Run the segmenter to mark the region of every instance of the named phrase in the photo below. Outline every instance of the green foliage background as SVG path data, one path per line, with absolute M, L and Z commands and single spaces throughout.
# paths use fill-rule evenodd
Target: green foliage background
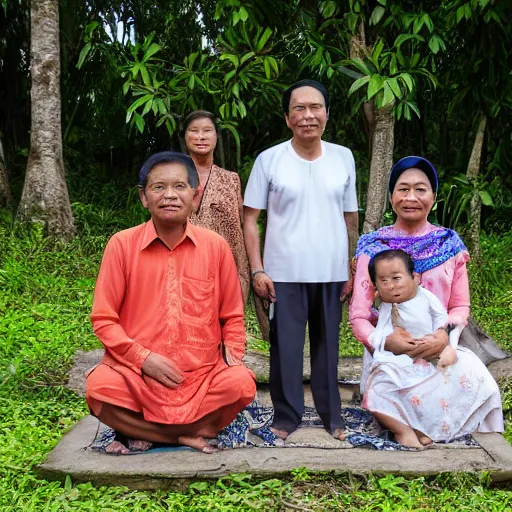
M 181 492 L 147 492 L 38 480 L 33 469 L 76 421 L 87 413 L 85 402 L 64 387 L 75 351 L 100 347 L 88 324 L 92 295 L 103 248 L 110 234 L 147 220 L 133 187 L 139 165 L 149 154 L 162 149 L 181 149 L 179 122 L 183 115 L 194 108 L 209 108 L 221 117 L 223 150 L 215 155 L 220 163 L 237 170 L 245 183 L 257 153 L 289 137 L 279 109 L 279 91 L 298 78 L 314 77 L 324 82 L 331 92 L 331 111 L 325 139 L 351 147 L 356 158 L 359 196 L 364 207 L 369 167 L 369 129 L 360 106 L 369 99 L 381 106 L 396 101 L 395 157 L 421 153 L 436 163 L 442 182 L 436 216 L 446 226 L 466 228 L 468 199 L 476 193 L 483 199 L 482 267 L 470 265 L 473 316 L 502 347 L 512 352 L 512 273 L 510 217 L 512 213 L 512 118 L 510 114 L 512 91 L 512 3 L 508 0 L 349 0 L 345 1 L 167 0 L 88 1 L 60 0 L 62 124 L 66 176 L 79 236 L 67 246 L 48 241 L 37 228 L 13 228 L 11 211 L 0 210 L 0 511 L 125 510 L 469 510 L 508 510 L 512 508 L 511 490 L 492 487 L 488 476 L 447 475 L 419 478 L 311 474 L 300 468 L 284 479 L 257 479 L 244 474 L 209 482 L 196 482 Z M 0 1 L 0 134 L 14 207 L 21 194 L 29 149 L 30 125 L 30 1 Z M 469 184 L 464 176 L 480 117 L 489 118 L 480 179 Z M 360 62 L 349 59 L 350 37 L 365 23 L 367 51 Z M 512 441 L 512 379 L 501 381 L 508 441 Z M 346 323 L 342 326 L 340 354 L 357 356 L 362 350 Z M 252 346 L 266 351 L 266 344 L 258 341 L 254 313 L 246 312 Z

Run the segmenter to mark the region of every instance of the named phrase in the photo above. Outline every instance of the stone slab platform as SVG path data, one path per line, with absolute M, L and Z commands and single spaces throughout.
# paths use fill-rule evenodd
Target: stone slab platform
M 332 448 L 337 444 L 338 449 L 306 448 L 248 448 L 227 450 L 208 455 L 191 450 L 149 453 L 130 456 L 114 456 L 83 450 L 95 437 L 98 426 L 98 419 L 87 416 L 76 425 L 36 469 L 40 477 L 50 480 L 64 480 L 68 474 L 74 482 L 90 481 L 96 485 L 121 485 L 136 489 L 184 489 L 189 482 L 199 479 L 214 479 L 233 473 L 249 472 L 255 475 L 269 477 L 287 474 L 294 468 L 305 467 L 312 471 L 331 471 L 342 473 L 366 474 L 370 473 L 418 476 L 447 472 L 474 472 L 489 471 L 494 482 L 512 481 L 512 448 L 500 434 L 477 434 L 473 435 L 482 448 L 453 448 L 437 445 L 433 448 L 419 452 L 407 451 L 377 451 L 355 447 L 335 440 L 326 432 L 318 428 L 303 428 L 294 433 L 297 441 L 304 442 L 309 438 L 317 443 L 323 441 Z

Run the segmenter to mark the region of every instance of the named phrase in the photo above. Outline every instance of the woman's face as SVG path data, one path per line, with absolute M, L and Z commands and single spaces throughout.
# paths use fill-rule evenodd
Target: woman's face
M 390 198 L 391 205 L 399 220 L 410 222 L 418 222 L 425 221 L 434 204 L 435 196 L 428 178 L 424 172 L 416 168 L 412 168 L 402 173 L 397 181 Z
M 188 150 L 191 155 L 204 156 L 211 154 L 215 149 L 217 142 L 217 136 L 214 124 L 210 118 L 199 118 L 192 121 L 188 126 L 185 133 L 185 143 Z

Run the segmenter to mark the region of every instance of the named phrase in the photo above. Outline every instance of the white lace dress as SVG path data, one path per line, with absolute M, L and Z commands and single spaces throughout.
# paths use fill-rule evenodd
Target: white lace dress
M 396 356 L 384 349 L 385 339 L 393 330 L 391 314 L 393 304 L 383 303 L 379 309 L 378 323 L 369 340 L 375 349 L 369 370 L 363 402 L 363 406 L 370 411 L 388 415 L 422 432 L 435 441 L 447 441 L 475 431 L 484 432 L 504 431 L 500 393 L 496 383 L 485 366 L 475 354 L 468 349 L 457 346 L 461 330 L 457 328 L 450 333 L 450 344 L 456 348 L 458 358 L 456 363 L 441 370 L 437 369 L 435 365 L 423 359 L 414 361 L 407 355 Z M 417 294 L 413 299 L 397 305 L 401 324 L 413 337 L 418 338 L 433 332 L 447 322 L 447 313 L 437 297 L 420 286 Z

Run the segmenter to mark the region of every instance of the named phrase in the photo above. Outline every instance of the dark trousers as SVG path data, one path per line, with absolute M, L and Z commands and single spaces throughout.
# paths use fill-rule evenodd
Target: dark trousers
M 337 379 L 339 326 L 341 319 L 341 310 L 340 295 L 343 282 L 323 283 L 284 283 L 274 282 L 276 297 L 274 308 L 274 315 L 270 322 L 270 391 L 274 409 L 273 428 L 293 432 L 301 422 L 304 409 L 303 378 L 303 358 L 306 322 L 309 326 L 309 331 L 311 362 L 311 385 L 315 406 L 325 428 L 331 432 L 335 429 L 343 427 L 341 416 L 341 403 Z

